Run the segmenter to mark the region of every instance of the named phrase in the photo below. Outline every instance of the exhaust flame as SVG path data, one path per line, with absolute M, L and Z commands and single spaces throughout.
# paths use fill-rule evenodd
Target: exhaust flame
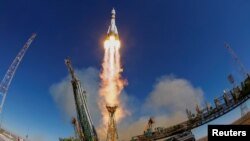
M 125 116 L 125 110 L 121 107 L 122 105 L 119 96 L 124 87 L 126 83 L 126 81 L 121 78 L 121 72 L 122 72 L 120 60 L 120 51 L 119 53 L 120 45 L 120 41 L 118 37 L 119 36 L 112 35 L 112 34 L 108 36 L 104 42 L 104 49 L 105 49 L 103 62 L 102 65 L 102 71 L 100 76 L 101 80 L 101 84 L 100 95 L 102 99 L 102 101 L 99 106 L 100 106 L 102 112 L 103 118 L 103 122 L 106 127 L 108 122 L 109 117 L 108 112 L 106 108 L 106 105 L 111 106 L 115 106 L 119 105 L 119 106 L 116 112 L 115 120 L 118 122 Z

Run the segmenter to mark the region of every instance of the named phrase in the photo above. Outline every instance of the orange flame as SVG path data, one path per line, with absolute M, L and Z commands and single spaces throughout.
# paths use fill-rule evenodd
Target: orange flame
M 101 84 L 100 95 L 102 99 L 101 103 L 98 103 L 101 105 L 99 105 L 101 109 L 103 117 L 103 122 L 106 127 L 108 122 L 109 117 L 108 112 L 106 108 L 106 105 L 112 106 L 119 105 L 119 106 L 116 112 L 115 119 L 118 123 L 125 115 L 125 111 L 122 106 L 121 101 L 119 97 L 126 83 L 126 81 L 121 78 L 121 72 L 122 72 L 120 60 L 120 51 L 119 53 L 120 45 L 120 41 L 117 36 L 111 35 L 104 41 L 104 46 L 105 52 L 103 61 L 102 66 L 102 71 L 100 76 L 101 80 Z

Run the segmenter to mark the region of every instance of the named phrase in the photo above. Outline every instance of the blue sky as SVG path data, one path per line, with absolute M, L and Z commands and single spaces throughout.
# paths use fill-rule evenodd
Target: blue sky
M 75 68 L 84 69 L 92 67 L 100 71 L 103 54 L 102 43 L 110 21 L 110 11 L 114 7 L 117 13 L 117 25 L 122 44 L 121 54 L 124 71 L 122 75 L 128 80 L 129 84 L 125 89 L 127 95 L 133 97 L 139 104 L 143 104 L 153 90 L 159 78 L 170 75 L 187 80 L 194 88 L 201 88 L 204 94 L 204 99 L 212 103 L 215 96 L 222 94 L 223 89 L 231 87 L 227 80 L 227 75 L 231 72 L 239 83 L 243 78 L 228 52 L 224 47 L 225 42 L 229 42 L 249 71 L 250 63 L 247 59 L 250 43 L 250 8 L 250 2 L 246 0 L 235 1 L 231 0 L 216 0 L 204 1 L 194 0 L 190 1 L 178 0 L 167 1 L 163 0 L 151 1 L 147 0 L 129 1 L 115 1 L 77 0 L 73 1 L 65 0 L 28 0 L 18 1 L 0 0 L 0 73 L 2 78 L 15 56 L 32 33 L 36 31 L 38 35 L 25 56 L 17 71 L 12 83 L 5 103 L 3 125 L 17 134 L 24 135 L 28 132 L 32 136 L 37 136 L 51 140 L 55 140 L 60 136 L 70 136 L 73 132 L 72 128 L 50 93 L 50 89 L 53 84 L 62 81 L 68 74 L 63 59 L 69 56 L 73 61 Z M 144 114 L 140 112 L 136 115 L 137 119 Z

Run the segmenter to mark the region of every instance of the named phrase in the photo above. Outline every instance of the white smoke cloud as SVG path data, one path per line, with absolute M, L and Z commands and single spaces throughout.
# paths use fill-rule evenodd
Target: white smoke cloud
M 194 87 L 188 80 L 179 78 L 170 75 L 161 77 L 155 84 L 153 90 L 145 97 L 145 101 L 137 99 L 125 93 L 121 94 L 121 98 L 123 106 L 130 112 L 118 126 L 118 132 L 120 141 L 126 140 L 130 140 L 132 136 L 134 136 L 142 134 L 146 126 L 149 117 L 153 116 L 156 122 L 155 127 L 166 127 L 183 121 L 187 119 L 185 111 L 186 108 L 190 109 L 194 109 L 196 104 L 200 104 L 203 100 L 203 93 L 202 89 L 198 87 Z M 78 77 L 82 83 L 87 92 L 87 98 L 89 110 L 91 115 L 93 119 L 94 125 L 96 126 L 100 140 L 105 140 L 106 134 L 106 129 L 101 129 L 99 128 L 101 117 L 101 113 L 97 104 L 99 96 L 99 72 L 97 69 L 90 67 L 90 68 L 78 70 L 76 72 Z M 75 104 L 73 98 L 72 87 L 70 83 L 70 77 L 68 76 L 58 83 L 52 85 L 50 89 L 51 94 L 58 105 L 64 113 L 71 117 L 74 113 L 75 109 Z
M 185 108 L 194 109 L 196 104 L 201 105 L 201 102 L 203 102 L 203 92 L 201 88 L 195 88 L 188 80 L 179 78 L 175 78 L 172 74 L 168 76 L 164 76 L 159 79 L 158 80 L 154 87 L 154 89 L 149 95 L 145 103 L 144 108 L 145 106 L 147 110 L 153 111 L 153 113 L 167 113 L 171 115 L 172 114 L 178 112 L 185 112 Z
M 75 111 L 73 95 L 72 88 L 70 81 L 70 77 L 68 76 L 65 78 L 60 82 L 52 85 L 50 89 L 50 92 L 53 97 L 53 98 L 58 105 L 58 106 L 66 115 L 70 117 L 75 116 Z

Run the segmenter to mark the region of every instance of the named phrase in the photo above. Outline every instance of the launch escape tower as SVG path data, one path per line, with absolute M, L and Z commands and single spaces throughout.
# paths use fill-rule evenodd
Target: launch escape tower
M 92 120 L 88 110 L 87 102 L 86 97 L 86 92 L 82 87 L 80 82 L 77 78 L 74 72 L 73 68 L 69 59 L 65 59 L 65 63 L 68 68 L 70 74 L 72 78 L 71 82 L 72 84 L 74 97 L 77 114 L 77 119 L 79 123 L 80 129 L 75 130 L 79 132 L 78 135 L 79 136 L 81 141 L 97 141 L 98 139 L 95 128 L 94 128 Z M 80 136 L 83 134 L 84 137 Z
M 0 93 L 1 99 L 0 110 L 0 114 L 2 111 L 3 107 L 6 97 L 10 84 L 19 65 L 22 60 L 23 57 L 27 51 L 29 47 L 35 38 L 36 37 L 36 33 L 33 33 L 32 35 L 25 44 L 14 60 L 9 68 L 6 73 L 3 79 L 0 84 Z
M 107 136 L 107 140 L 105 141 L 118 141 L 118 135 L 116 126 L 115 117 L 115 113 L 118 106 L 106 106 L 107 109 L 109 113 L 109 120 L 108 125 Z

